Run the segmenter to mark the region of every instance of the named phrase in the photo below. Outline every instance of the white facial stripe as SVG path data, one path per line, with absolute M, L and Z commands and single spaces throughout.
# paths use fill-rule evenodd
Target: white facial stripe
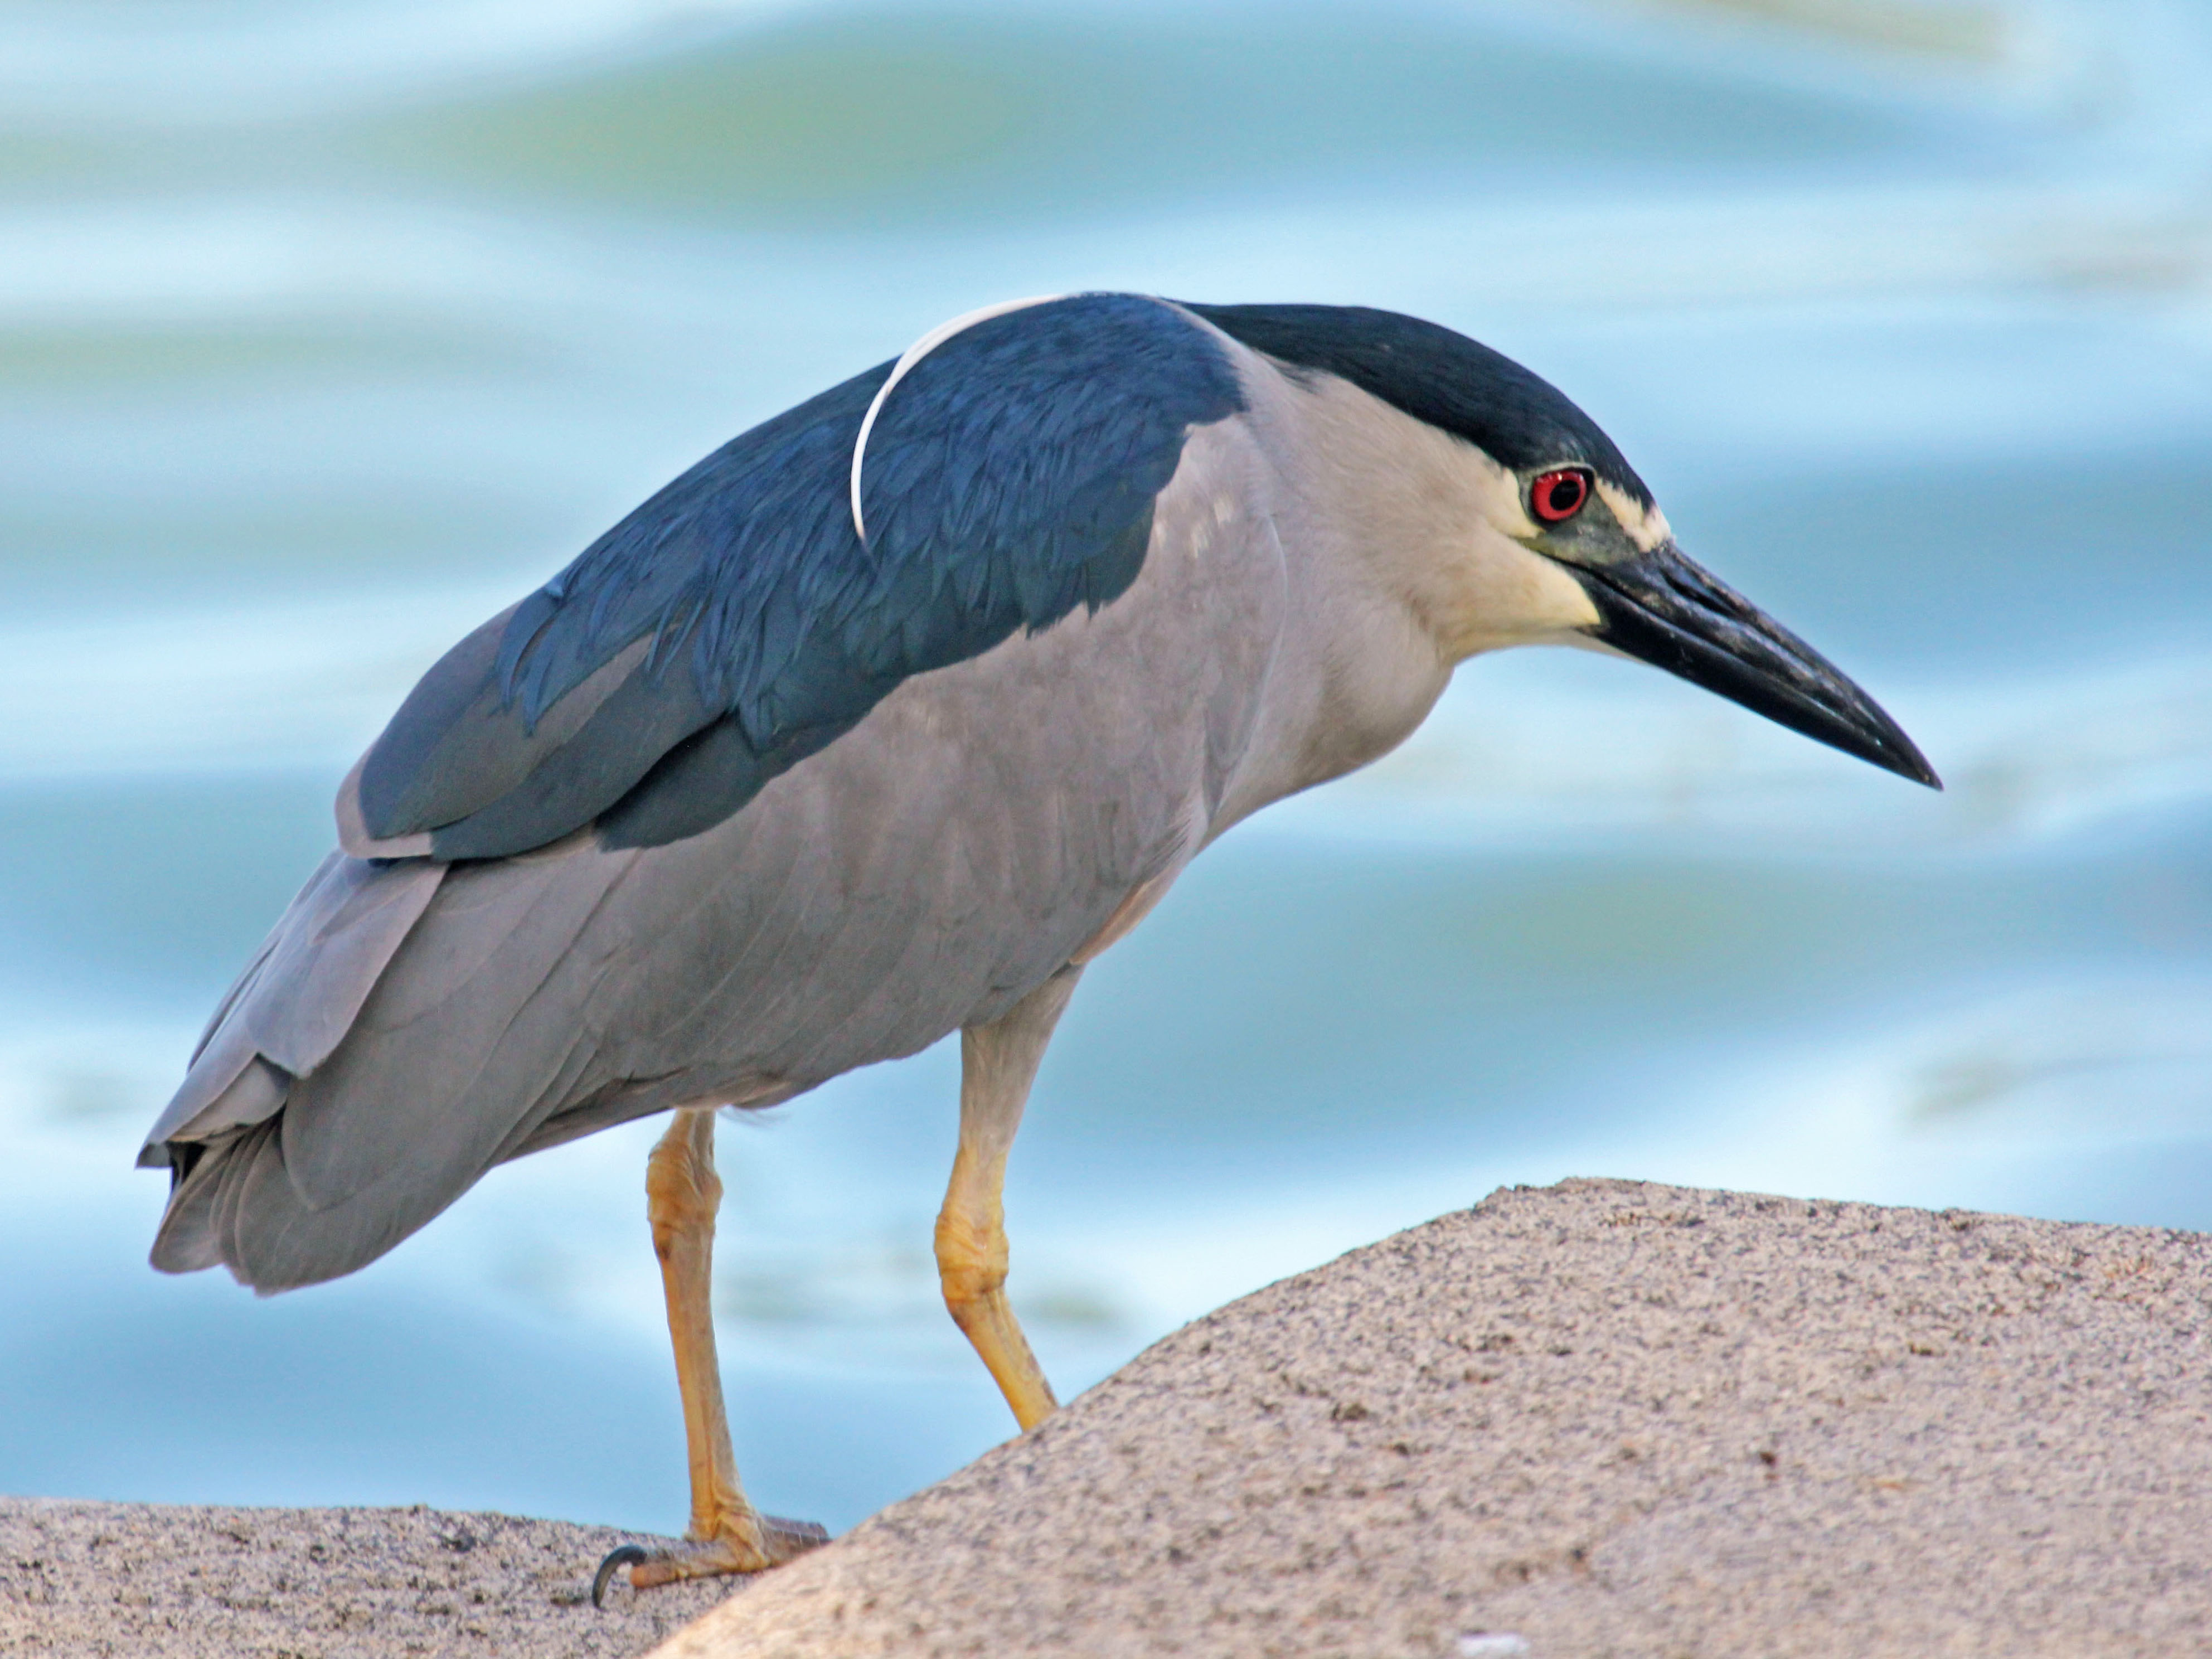
M 942 343 L 969 328 L 1000 315 L 1047 303 L 1068 296 L 1058 293 L 1000 302 L 974 310 L 939 325 L 908 347 L 872 398 L 859 429 L 852 458 L 849 484 L 851 514 L 856 532 L 865 546 L 866 538 L 861 501 L 862 466 L 867 439 L 890 393 L 918 362 Z
M 1671 539 L 1671 530 L 1664 515 L 1656 505 L 1647 508 L 1613 484 L 1601 479 L 1596 482 L 1596 491 L 1639 551 L 1649 552 Z

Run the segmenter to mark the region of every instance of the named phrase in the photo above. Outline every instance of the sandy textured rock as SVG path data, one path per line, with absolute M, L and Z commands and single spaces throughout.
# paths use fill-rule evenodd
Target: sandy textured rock
M 892 1655 L 1505 1655 L 1522 1638 L 1534 1659 L 1739 1655 L 2179 1656 L 2212 1653 L 2212 1241 L 2199 1235 L 1766 1199 L 1609 1182 L 1512 1191 L 1259 1292 L 1173 1335 L 1045 1425 L 728 1601 L 659 1651 L 664 1659 Z
M 0 1656 L 116 1656 L 118 1659 L 385 1659 L 386 1656 L 633 1656 L 731 1593 L 731 1583 L 675 1587 L 645 1598 L 618 1590 L 601 1613 L 586 1600 L 591 1568 L 629 1534 L 500 1516 L 408 1510 L 264 1510 L 0 1498 Z
M 556 1523 L 411 1510 L 259 1510 L 0 1499 L 0 1656 L 635 1655 L 708 1607 L 661 1656 L 1205 1655 L 1481 1656 L 1481 1659 L 1755 1655 L 2167 1656 L 2212 1650 L 2212 1238 L 2189 1235 L 1583 1182 L 1508 1193 L 1251 1297 L 1170 1337 L 1045 1426 L 749 1589 L 717 1583 L 584 1602 L 588 1566 L 623 1534 Z

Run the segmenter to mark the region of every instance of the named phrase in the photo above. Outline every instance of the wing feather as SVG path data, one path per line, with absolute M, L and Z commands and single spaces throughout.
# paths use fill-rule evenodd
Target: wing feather
M 896 685 L 1126 592 L 1146 557 L 1153 502 L 1176 471 L 1188 433 L 1240 410 L 1243 391 L 1218 340 L 1178 308 L 1140 296 L 1092 295 L 1047 302 L 990 318 L 952 336 L 915 362 L 878 411 L 861 485 L 871 536 L 862 542 L 850 511 L 850 459 L 861 420 L 889 366 L 871 370 L 734 440 L 655 495 L 532 598 L 468 636 L 423 678 L 342 793 L 338 815 L 349 851 L 428 853 L 441 860 L 501 857 L 544 845 L 606 816 L 614 845 L 649 846 L 697 832 L 740 808 L 769 780 L 850 728 Z
M 340 874 L 375 886 L 421 870 L 444 876 L 356 1004 L 340 1042 L 307 1063 L 274 1067 L 257 1051 L 211 1105 L 156 1135 L 194 1143 L 154 1249 L 155 1265 L 177 1272 L 226 1261 L 242 1280 L 268 1291 L 329 1279 L 364 1265 L 442 1210 L 509 1148 L 570 1099 L 574 1081 L 598 1056 L 596 1036 L 575 1018 L 605 958 L 579 943 L 636 855 L 599 853 L 574 841 L 558 850 L 451 870 L 423 861 L 380 866 L 337 860 Z M 241 1028 L 269 1046 L 283 1047 L 290 1028 Z M 174 1151 L 156 1139 L 149 1147 L 173 1158 Z
M 224 1129 L 260 1121 L 283 1103 L 281 1090 L 272 1100 L 269 1079 L 252 1069 L 257 1060 L 289 1076 L 313 1071 L 340 1044 L 391 960 L 440 885 L 446 867 L 421 860 L 397 865 L 370 863 L 334 854 L 325 860 L 288 909 L 253 963 L 226 999 L 179 1091 L 151 1130 L 138 1162 L 155 1168 L 173 1162 L 164 1144 L 174 1139 L 204 1139 Z
M 141 1159 L 175 1171 L 155 1262 L 176 1271 L 221 1263 L 264 1291 L 351 1272 L 432 1218 L 497 1161 L 678 1103 L 778 1101 L 853 1066 L 914 1052 L 964 1021 L 991 1018 L 1096 938 L 1139 885 L 1164 881 L 1196 846 L 1251 723 L 1280 612 L 1280 557 L 1251 501 L 1261 466 L 1243 422 L 1221 420 L 1186 447 L 1195 392 L 1146 426 L 1093 410 L 1090 425 L 1055 429 L 1054 398 L 1136 402 L 1131 382 L 1074 349 L 1101 338 L 1096 317 L 1077 313 L 1060 333 L 957 336 L 945 352 L 1010 351 L 1012 396 L 981 410 L 960 404 L 958 364 L 923 358 L 886 407 L 866 480 L 873 540 L 861 547 L 836 484 L 773 473 L 733 494 L 690 478 L 664 492 L 684 521 L 635 526 L 641 562 L 579 567 L 456 648 L 358 769 L 350 806 L 368 858 L 336 856 L 318 872 L 231 998 Z M 762 556 L 731 574 L 731 548 L 775 549 L 763 523 L 851 540 L 836 561 Z M 1131 301 L 1136 343 L 1188 365 L 1188 347 Z M 802 410 L 769 424 L 773 442 L 804 450 L 833 424 Z M 1088 459 L 1038 455 L 1029 423 L 1057 445 L 1072 431 L 1096 439 Z M 548 832 L 598 792 L 604 800 L 562 837 Z M 1006 498 L 988 513 L 962 494 L 988 488 Z

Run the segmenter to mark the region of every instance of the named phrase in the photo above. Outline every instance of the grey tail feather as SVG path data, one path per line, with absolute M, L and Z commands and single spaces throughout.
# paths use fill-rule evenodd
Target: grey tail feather
M 150 1257 L 155 1267 L 177 1273 L 225 1265 L 240 1281 L 269 1292 L 337 1278 L 368 1264 L 433 1218 L 503 1158 L 538 1145 L 545 1120 L 580 1107 L 610 1121 L 675 1102 L 614 1097 L 682 1087 L 677 1077 L 637 1086 L 597 1073 L 598 1040 L 577 1012 L 601 968 L 597 952 L 573 948 L 604 899 L 638 854 L 597 853 L 582 842 L 566 850 L 434 872 L 342 859 L 295 908 L 254 983 L 242 991 L 149 1142 L 143 1161 L 170 1168 L 173 1188 Z
M 311 1210 L 285 1172 L 281 1113 L 193 1147 L 185 1173 L 177 1178 L 150 1255 L 151 1265 L 163 1272 L 180 1273 L 226 1265 L 238 1281 L 264 1295 L 344 1276 L 387 1252 L 414 1227 L 381 1205 L 344 1205 L 337 1213 Z
M 293 1078 L 313 1073 L 337 1048 L 441 887 L 446 868 L 421 860 L 380 864 L 333 854 L 319 867 L 222 1002 L 195 1052 L 185 1080 L 148 1135 L 138 1160 L 143 1167 L 174 1166 L 177 1142 L 210 1140 L 226 1130 L 267 1119 L 283 1106 Z

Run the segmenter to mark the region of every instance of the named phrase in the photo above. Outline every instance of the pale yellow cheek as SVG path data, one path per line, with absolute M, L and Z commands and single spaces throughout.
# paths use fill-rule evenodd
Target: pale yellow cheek
M 1455 659 L 1484 651 L 1545 641 L 1599 625 L 1601 616 L 1580 581 L 1563 567 L 1502 537 L 1485 537 L 1462 568 L 1462 581 L 1452 611 L 1448 647 Z

